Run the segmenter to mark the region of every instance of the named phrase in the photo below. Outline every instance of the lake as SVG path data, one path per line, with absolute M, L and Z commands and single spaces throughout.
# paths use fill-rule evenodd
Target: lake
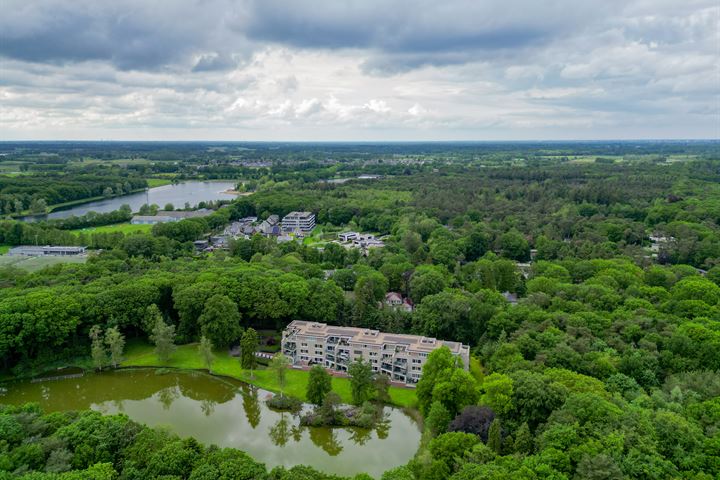
M 161 209 L 168 203 L 172 203 L 175 208 L 183 208 L 186 202 L 195 207 L 199 202 L 219 200 L 234 200 L 235 195 L 222 192 L 235 188 L 235 182 L 225 181 L 190 181 L 172 185 L 168 185 L 152 188 L 145 191 L 81 204 L 62 210 L 55 211 L 47 215 L 34 215 L 21 218 L 28 221 L 66 218 L 73 215 L 80 216 L 92 211 L 100 213 L 110 212 L 119 209 L 122 204 L 129 204 L 133 212 L 137 212 L 143 204 L 157 204 Z
M 0 403 L 20 404 L 28 402 L 38 402 L 46 412 L 91 409 L 107 414 L 124 413 L 134 420 L 150 426 L 168 426 L 180 436 L 192 436 L 207 445 L 213 444 L 243 450 L 270 468 L 280 465 L 288 467 L 299 464 L 305 464 L 329 473 L 348 475 L 365 472 L 377 478 L 386 470 L 407 463 L 417 451 L 421 435 L 416 421 L 399 409 L 385 407 L 387 420 L 373 429 L 300 427 L 298 416 L 269 410 L 264 401 L 270 393 L 237 381 L 224 379 L 197 372 L 172 372 L 158 375 L 154 369 L 133 369 L 86 375 L 79 378 L 46 381 L 35 383 L 24 381 L 6 383 L 7 392 L 0 395 Z

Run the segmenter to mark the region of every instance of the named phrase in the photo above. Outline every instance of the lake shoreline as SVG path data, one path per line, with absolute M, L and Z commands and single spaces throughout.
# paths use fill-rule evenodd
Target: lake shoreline
M 125 203 L 131 207 L 132 212 L 137 212 L 145 204 L 156 204 L 161 208 L 168 203 L 178 206 L 189 204 L 194 207 L 203 202 L 228 201 L 236 198 L 225 192 L 234 188 L 234 182 L 226 180 L 191 180 L 138 189 L 122 195 L 91 197 L 49 206 L 45 213 L 29 214 L 14 214 L 13 219 L 29 223 L 68 218 L 72 216 L 82 216 L 92 211 L 98 213 L 107 213 L 118 210 Z
M 387 470 L 404 464 L 415 455 L 422 436 L 421 425 L 405 409 L 388 407 L 381 422 L 369 428 L 314 426 L 301 425 L 299 416 L 273 410 L 264 401 L 273 393 L 262 387 L 256 387 L 231 375 L 215 374 L 205 369 L 168 367 L 124 366 L 97 372 L 87 368 L 84 375 L 66 369 L 57 371 L 38 382 L 26 380 L 0 384 L 0 403 L 11 405 L 36 403 L 46 412 L 94 411 L 104 415 L 124 414 L 132 420 L 148 427 L 166 426 L 181 438 L 192 437 L 204 444 L 236 449 L 271 467 L 305 465 L 330 474 L 351 475 L 366 472 L 377 477 Z M 313 406 L 305 402 L 301 412 L 310 412 Z M 368 458 L 372 459 L 370 467 L 367 463 Z

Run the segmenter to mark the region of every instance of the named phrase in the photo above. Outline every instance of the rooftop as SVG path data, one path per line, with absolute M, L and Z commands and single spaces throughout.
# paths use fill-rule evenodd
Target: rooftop
M 330 326 L 324 323 L 294 320 L 285 329 L 292 330 L 297 334 L 313 336 L 337 336 L 348 337 L 350 342 L 379 345 L 387 344 L 406 345 L 411 350 L 423 352 L 429 352 L 442 346 L 448 347 L 452 353 L 459 354 L 466 351 L 470 348 L 458 342 L 438 340 L 434 338 L 415 335 L 384 333 L 377 330 L 350 327 Z

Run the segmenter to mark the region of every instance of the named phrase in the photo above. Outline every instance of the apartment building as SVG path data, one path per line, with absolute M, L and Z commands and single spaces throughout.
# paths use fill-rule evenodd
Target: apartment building
M 352 361 L 362 360 L 371 363 L 373 371 L 386 374 L 394 381 L 409 384 L 416 384 L 422 375 L 422 368 L 430 352 L 443 346 L 448 347 L 452 353 L 460 358 L 465 368 L 469 365 L 469 347 L 461 343 L 414 335 L 384 333 L 376 330 L 348 327 L 331 326 L 323 323 L 295 320 L 288 325 L 282 336 L 282 351 L 295 365 L 306 366 L 318 364 L 331 370 L 346 371 Z
M 315 215 L 310 212 L 306 212 L 292 211 L 282 219 L 282 230 L 285 232 L 293 232 L 298 231 L 304 233 L 308 233 L 312 231 L 316 224 Z

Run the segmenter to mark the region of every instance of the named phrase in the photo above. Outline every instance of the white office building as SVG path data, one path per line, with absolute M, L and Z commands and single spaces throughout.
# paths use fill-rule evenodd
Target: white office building
M 294 232 L 298 231 L 302 233 L 308 233 L 312 231 L 316 224 L 314 213 L 308 212 L 292 211 L 282 219 L 282 230 L 285 232 Z

